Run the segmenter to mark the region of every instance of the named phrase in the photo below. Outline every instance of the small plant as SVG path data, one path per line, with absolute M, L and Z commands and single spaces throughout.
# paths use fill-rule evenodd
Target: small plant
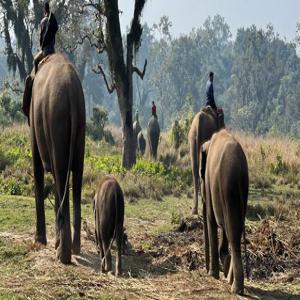
M 173 210 L 171 213 L 171 223 L 172 225 L 176 225 L 180 224 L 182 217 L 181 213 L 177 212 L 179 211 Z
M 171 139 L 173 147 L 177 150 L 179 148 L 183 141 L 183 131 L 177 120 L 175 120 L 175 121 L 172 128 L 171 133 Z
M 272 163 L 271 166 L 271 173 L 278 175 L 287 173 L 289 168 L 287 163 L 283 161 L 282 156 L 278 154 L 276 157 L 276 159 L 275 163 Z

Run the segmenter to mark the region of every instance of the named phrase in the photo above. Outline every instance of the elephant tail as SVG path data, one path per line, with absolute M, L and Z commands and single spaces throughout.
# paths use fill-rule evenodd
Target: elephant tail
M 58 210 L 57 217 L 58 228 L 61 230 L 64 222 L 64 217 L 63 210 L 65 201 L 67 197 L 68 187 L 69 180 L 73 162 L 74 152 L 76 137 L 76 131 L 78 119 L 77 112 L 74 101 L 72 101 L 72 97 L 69 96 L 70 100 L 70 114 L 71 114 L 70 118 L 71 122 L 70 143 L 69 153 L 68 166 L 66 180 L 64 187 L 64 193 Z

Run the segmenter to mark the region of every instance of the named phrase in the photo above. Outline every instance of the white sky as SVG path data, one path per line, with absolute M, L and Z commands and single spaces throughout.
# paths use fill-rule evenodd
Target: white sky
M 168 15 L 172 23 L 172 34 L 177 36 L 181 34 L 190 32 L 192 28 L 200 27 L 207 17 L 219 14 L 225 18 L 225 20 L 229 25 L 234 37 L 237 29 L 241 27 L 247 27 L 253 24 L 263 28 L 269 23 L 273 24 L 275 32 L 279 33 L 281 37 L 286 37 L 288 41 L 293 40 L 296 34 L 296 24 L 300 19 L 300 0 L 147 0 L 142 20 L 146 22 L 151 26 L 153 23 L 157 23 L 162 15 Z M 133 14 L 134 0 L 119 0 L 119 7 L 123 12 L 120 18 L 123 32 L 129 24 Z

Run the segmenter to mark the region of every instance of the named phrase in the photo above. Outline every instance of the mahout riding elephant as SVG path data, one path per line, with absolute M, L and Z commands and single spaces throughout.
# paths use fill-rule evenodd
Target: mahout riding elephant
M 105 272 L 111 271 L 112 265 L 111 248 L 114 240 L 116 240 L 117 247 L 116 262 L 116 269 L 115 274 L 116 276 L 121 275 L 122 269 L 121 260 L 123 237 L 124 209 L 124 198 L 122 190 L 116 179 L 110 176 L 106 176 L 102 178 L 97 186 L 96 192 L 94 198 L 94 204 L 95 232 L 97 247 L 100 254 L 101 272 L 107 271 Z
M 225 127 L 224 122 L 224 118 L 223 111 L 219 109 L 218 117 L 211 107 L 207 106 L 209 107 L 204 107 L 201 111 L 197 113 L 193 120 L 189 131 L 188 138 L 189 145 L 190 149 L 190 155 L 192 170 L 194 186 L 194 205 L 192 210 L 192 214 L 198 214 L 198 204 L 199 182 L 200 178 L 199 176 L 200 166 L 201 168 L 199 158 L 202 144 L 210 139 L 212 135 L 220 129 Z
M 143 135 L 142 131 L 140 131 L 137 137 L 137 140 L 138 150 L 141 154 L 143 156 L 145 152 L 146 145 L 146 141 Z
M 150 155 L 155 161 L 157 158 L 157 152 L 160 134 L 160 129 L 158 121 L 156 117 L 154 116 L 152 116 L 149 121 L 147 131 L 147 136 L 150 153 Z
M 80 254 L 81 207 L 81 194 L 85 139 L 85 104 L 83 91 L 79 77 L 71 61 L 62 52 L 47 57 L 36 74 L 32 89 L 32 99 L 30 107 L 31 140 L 35 187 L 36 211 L 36 230 L 35 241 L 43 244 L 47 244 L 44 205 L 44 171 L 51 172 L 55 182 L 55 192 L 56 236 L 55 247 L 57 251 L 57 256 L 62 263 L 71 263 L 71 250 L 75 254 Z M 73 240 L 71 236 L 69 202 L 69 179 L 72 170 L 73 209 Z
M 231 285 L 231 291 L 234 293 L 243 294 L 244 288 L 244 274 L 241 253 L 241 241 L 242 235 L 244 232 L 245 253 L 246 255 L 245 230 L 245 218 L 246 214 L 249 184 L 247 159 L 241 146 L 232 135 L 224 129 L 212 135 L 211 140 L 205 143 L 202 148 L 201 158 L 202 162 L 201 176 L 203 180 L 201 186 L 203 198 L 204 206 L 203 216 L 204 220 L 205 242 L 206 264 L 210 275 L 219 279 L 219 256 L 223 265 L 224 273 Z M 218 248 L 218 234 L 217 232 L 218 226 L 221 230 L 221 242 Z M 229 255 L 228 245 L 231 251 Z

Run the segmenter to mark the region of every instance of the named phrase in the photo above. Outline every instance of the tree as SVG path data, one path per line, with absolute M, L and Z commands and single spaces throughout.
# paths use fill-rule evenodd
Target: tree
M 122 123 L 123 140 L 122 159 L 122 167 L 129 168 L 136 162 L 136 148 L 133 130 L 133 120 L 132 116 L 133 98 L 133 73 L 137 73 L 142 80 L 146 72 L 147 59 L 141 72 L 133 63 L 133 59 L 139 48 L 141 40 L 142 30 L 140 19 L 146 0 L 135 0 L 134 13 L 129 32 L 126 37 L 126 46 L 123 46 L 123 43 L 120 26 L 118 0 L 108 0 L 98 1 L 88 0 L 83 4 L 83 8 L 91 12 L 94 18 L 90 28 L 86 30 L 81 40 L 88 39 L 91 45 L 97 49 L 100 54 L 104 52 L 107 54 L 111 76 L 111 80 L 112 84 L 109 84 L 102 65 L 98 64 L 95 72 L 103 76 L 108 92 L 112 93 L 116 90 L 118 98 L 118 103 L 120 111 Z M 124 57 L 124 51 L 126 55 L 126 60 Z
M 43 15 L 43 5 L 44 1 L 40 0 L 0 0 L 0 12 L 1 16 L 0 29 L 1 33 L 5 40 L 5 52 L 7 59 L 7 64 L 9 69 L 15 77 L 17 70 L 21 80 L 24 81 L 27 74 L 29 74 L 33 66 L 34 54 L 35 49 L 39 49 L 38 40 L 36 37 L 39 30 L 39 25 Z M 72 13 L 81 4 L 81 0 L 74 0 L 70 1 L 62 0 L 53 0 L 51 3 L 51 9 L 54 11 L 59 24 L 65 30 L 59 30 L 57 37 L 57 43 L 56 48 L 66 52 L 74 59 L 72 55 L 78 46 L 74 46 L 76 40 L 75 36 L 79 33 L 82 23 L 80 19 L 81 15 Z M 14 37 L 17 41 L 14 42 Z M 86 57 L 82 55 L 81 57 Z
M 0 0 L 0 10 L 2 15 L 1 30 L 2 34 L 4 35 L 6 46 L 7 64 L 11 72 L 12 70 L 14 75 L 18 69 L 21 80 L 24 80 L 26 76 L 32 68 L 33 60 L 33 56 L 32 52 L 33 42 L 32 38 L 34 29 L 37 28 L 37 23 L 34 14 L 40 14 L 41 10 L 41 4 L 38 0 L 33 1 L 33 14 L 29 8 L 30 1 L 28 0 L 15 1 L 9 0 Z M 12 41 L 12 37 L 13 33 L 16 38 L 16 49 L 14 49 L 14 45 Z M 11 29 L 12 25 L 13 31 Z

